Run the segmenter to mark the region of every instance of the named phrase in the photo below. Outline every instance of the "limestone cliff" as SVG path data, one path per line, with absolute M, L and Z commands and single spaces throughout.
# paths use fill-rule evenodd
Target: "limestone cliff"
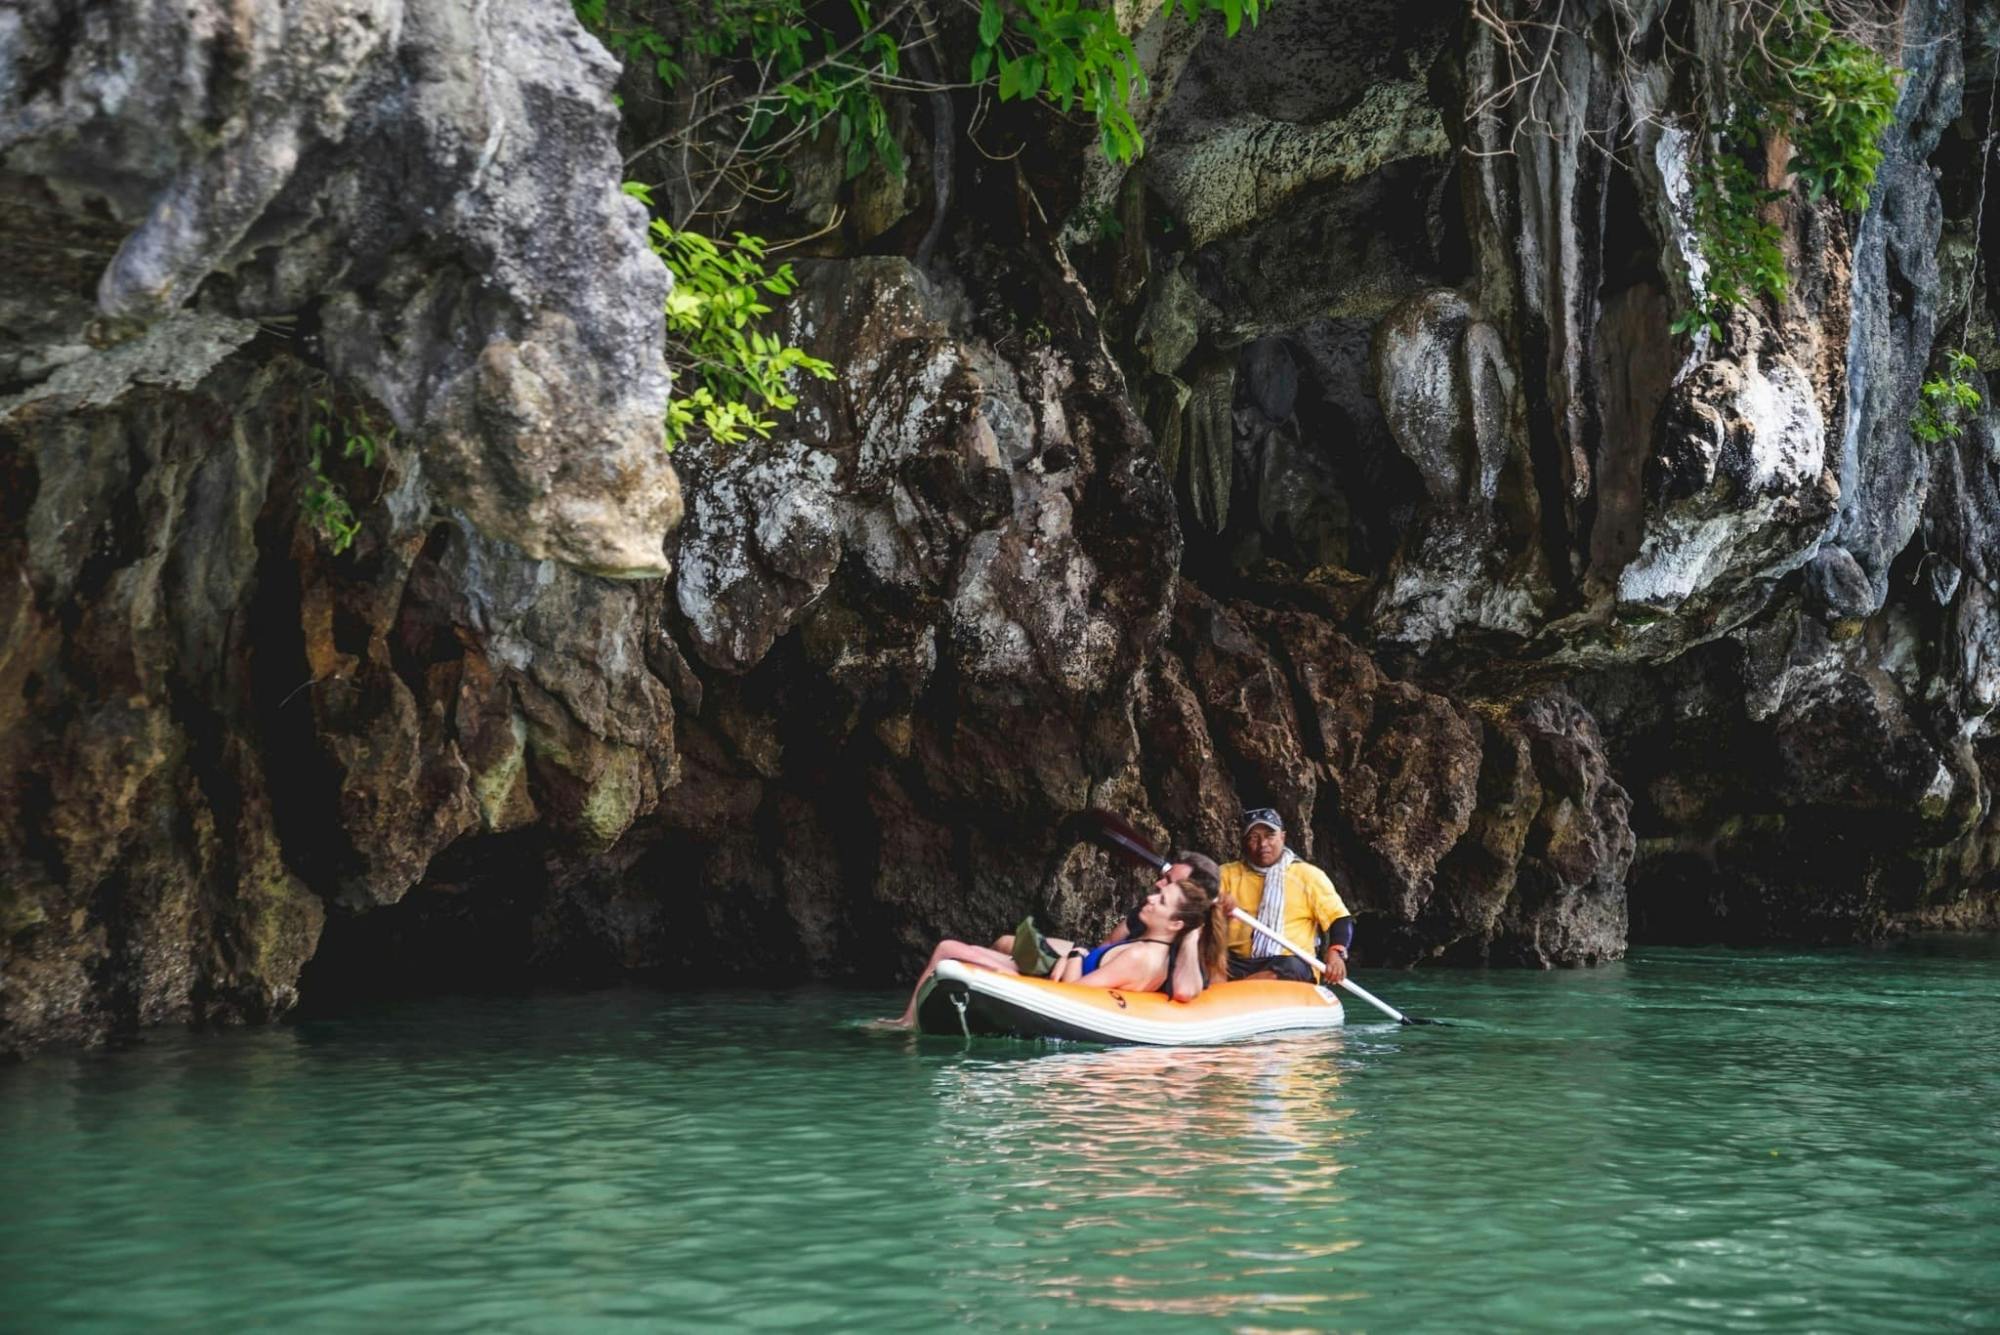
M 1240 39 L 1134 11 L 1151 71 L 1147 157 L 1121 172 L 1055 119 L 1014 108 L 982 126 L 986 154 L 940 148 L 971 110 L 940 97 L 903 108 L 907 176 L 801 171 L 767 222 L 816 237 L 785 330 L 835 367 L 771 442 L 659 452 L 662 273 L 619 182 L 609 58 L 561 9 L 493 3 L 461 13 L 343 0 L 168 8 L 125 2 L 22 9 L 0 39 L 0 560 L 0 1049 L 97 1038 L 138 1023 L 267 1018 L 311 993 L 657 969 L 685 979 L 819 976 L 888 983 L 938 934 L 987 935 L 1027 910 L 1087 932 L 1133 887 L 1073 819 L 1108 804 L 1176 842 L 1227 852 L 1240 802 L 1275 803 L 1361 914 L 1360 960 L 1590 964 L 1648 940 L 1856 940 L 1908 925 L 1994 923 L 1996 620 L 1987 517 L 2000 514 L 1999 415 L 1933 447 L 1908 432 L 1918 385 L 1945 337 L 1996 363 L 1981 229 L 1994 51 L 1957 3 L 1907 4 L 1872 34 L 1906 73 L 1871 204 L 1855 214 L 1792 189 L 1773 207 L 1795 278 L 1787 301 L 1745 305 L 1714 335 L 1670 332 L 1699 280 L 1682 116 L 1714 64 L 1720 0 L 1578 3 L 1559 26 L 1495 27 L 1451 3 L 1290 0 Z M 355 545 L 332 553 L 306 523 L 314 431 L 372 413 L 400 429 L 376 460 L 327 462 L 358 502 Z M 1546 77 L 1517 79 L 1524 30 Z

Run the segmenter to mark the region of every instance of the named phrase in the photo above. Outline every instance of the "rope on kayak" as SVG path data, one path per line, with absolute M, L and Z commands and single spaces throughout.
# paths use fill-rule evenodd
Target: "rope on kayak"
M 968 1041 L 971 1037 L 967 1015 L 968 998 L 964 994 L 954 993 L 949 997 L 955 1008 L 963 1035 Z

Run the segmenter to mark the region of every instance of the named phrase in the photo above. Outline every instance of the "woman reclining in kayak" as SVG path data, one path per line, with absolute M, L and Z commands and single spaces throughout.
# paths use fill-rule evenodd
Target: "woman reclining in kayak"
M 1219 901 L 1219 884 L 1212 870 L 1198 870 L 1178 861 L 1135 912 L 1142 931 L 1088 950 L 1051 937 L 1044 942 L 1059 958 L 1050 978 L 1083 986 L 1141 991 L 1167 991 L 1176 951 L 1185 943 L 1200 951 L 1202 968 L 1215 977 L 1226 976 L 1226 924 Z M 944 960 L 959 960 L 1011 974 L 1021 973 L 1012 956 L 997 949 L 946 939 L 935 948 L 902 1015 L 884 1023 L 890 1027 L 913 1027 L 917 999 L 930 975 Z

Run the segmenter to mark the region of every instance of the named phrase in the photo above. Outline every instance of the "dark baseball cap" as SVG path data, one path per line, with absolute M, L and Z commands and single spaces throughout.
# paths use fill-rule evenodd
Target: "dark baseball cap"
M 1242 817 L 1243 833 L 1247 834 L 1253 828 L 1258 825 L 1267 825 L 1280 834 L 1286 832 L 1281 816 L 1275 808 L 1262 807 L 1245 810 Z

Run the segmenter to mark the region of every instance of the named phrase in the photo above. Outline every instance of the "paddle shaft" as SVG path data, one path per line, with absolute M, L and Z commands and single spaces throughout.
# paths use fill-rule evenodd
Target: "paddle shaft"
M 1278 935 L 1263 923 L 1240 908 L 1231 909 L 1231 916 L 1249 926 L 1252 930 L 1289 953 L 1307 962 L 1316 971 L 1324 975 L 1325 967 L 1322 962 Z M 1344 978 L 1337 981 L 1338 985 L 1360 997 L 1402 1024 L 1412 1024 L 1416 1022 L 1350 980 Z

